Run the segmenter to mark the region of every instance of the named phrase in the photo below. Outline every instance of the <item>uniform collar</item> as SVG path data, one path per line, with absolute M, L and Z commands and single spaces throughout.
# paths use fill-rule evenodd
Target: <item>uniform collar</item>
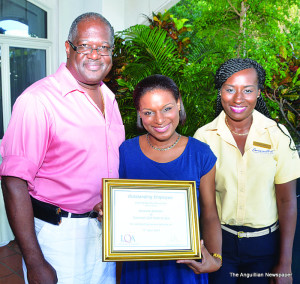
M 276 126 L 276 122 L 268 118 L 256 110 L 253 110 L 253 120 L 247 139 L 245 147 L 245 151 L 252 147 L 255 139 L 263 140 L 259 142 L 264 142 L 264 138 L 268 128 L 271 127 Z M 223 110 L 209 125 L 206 130 L 209 131 L 216 131 L 219 136 L 225 141 L 237 147 L 237 145 L 232 135 L 225 122 L 225 113 Z
M 271 119 L 268 118 L 259 112 L 255 110 L 253 112 L 253 122 L 251 128 L 254 128 L 258 135 L 261 134 L 265 134 L 267 130 L 267 128 L 274 126 L 276 126 L 276 122 Z
M 213 121 L 210 125 L 210 127 L 206 129 L 210 131 L 216 131 L 219 136 L 225 141 L 237 147 L 236 143 L 232 135 L 225 122 L 225 113 L 223 110 Z

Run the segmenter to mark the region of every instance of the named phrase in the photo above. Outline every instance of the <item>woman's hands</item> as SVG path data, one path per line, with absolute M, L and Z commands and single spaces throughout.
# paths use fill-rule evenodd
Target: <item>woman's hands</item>
M 272 273 L 274 273 L 274 275 L 279 274 L 277 275 L 282 275 L 282 277 L 272 277 L 270 280 L 270 284 L 292 284 L 293 282 L 291 267 L 291 265 L 283 263 L 284 264 L 278 264 L 275 266 L 271 272 Z
M 93 211 L 97 212 L 98 214 L 98 215 L 97 219 L 101 222 L 102 222 L 103 216 L 103 206 L 101 201 L 100 203 L 96 204 L 93 209 Z
M 202 239 L 201 241 L 202 263 L 195 260 L 177 260 L 177 263 L 181 263 L 185 264 L 191 268 L 194 272 L 196 274 L 204 273 L 208 273 L 216 271 L 221 267 L 222 263 L 220 259 L 214 257 L 209 253 L 204 245 L 204 243 Z

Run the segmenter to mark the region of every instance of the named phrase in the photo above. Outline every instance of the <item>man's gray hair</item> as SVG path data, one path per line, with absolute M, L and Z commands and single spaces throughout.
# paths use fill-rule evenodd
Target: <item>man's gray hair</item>
M 68 36 L 68 40 L 72 42 L 76 38 L 77 34 L 77 28 L 79 23 L 84 20 L 85 21 L 99 20 L 103 23 L 106 24 L 110 31 L 111 37 L 111 45 L 115 44 L 114 43 L 114 30 L 109 21 L 104 17 L 101 14 L 93 12 L 87 12 L 89 13 L 85 13 L 77 17 L 73 22 L 70 28 Z

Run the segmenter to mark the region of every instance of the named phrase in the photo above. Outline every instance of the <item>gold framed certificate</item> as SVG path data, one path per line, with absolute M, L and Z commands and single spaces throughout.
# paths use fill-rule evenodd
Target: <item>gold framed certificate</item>
M 155 260 L 199 259 L 201 259 L 200 244 L 200 232 L 199 225 L 196 186 L 195 181 L 155 180 L 115 179 L 103 179 L 103 261 L 122 261 Z

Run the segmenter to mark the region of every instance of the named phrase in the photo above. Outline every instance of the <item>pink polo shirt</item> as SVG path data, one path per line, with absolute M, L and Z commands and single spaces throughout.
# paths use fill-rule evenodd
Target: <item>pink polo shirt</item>
M 18 98 L 14 106 L 10 122 L 1 144 L 1 153 L 3 161 L 0 167 L 0 175 L 18 177 L 27 181 L 30 194 L 36 199 L 59 206 L 64 210 L 74 213 L 82 213 L 90 211 L 101 200 L 102 178 L 118 178 L 119 156 L 119 147 L 125 138 L 124 128 L 116 100 L 114 95 L 104 83 L 100 87 L 104 98 L 105 108 L 105 119 L 99 109 L 89 96 L 85 93 L 63 63 L 55 73 L 35 83 L 25 90 Z

